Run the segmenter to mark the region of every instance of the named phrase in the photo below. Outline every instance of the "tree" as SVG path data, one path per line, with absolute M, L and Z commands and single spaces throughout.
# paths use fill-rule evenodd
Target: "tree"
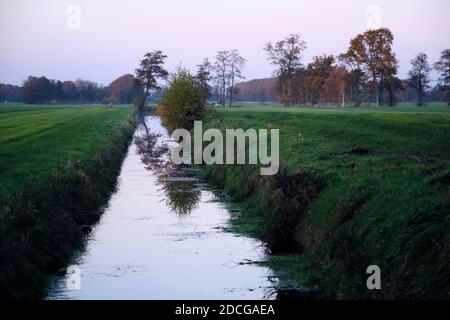
M 55 98 L 59 101 L 63 101 L 65 98 L 63 89 L 63 85 L 61 81 L 57 80 L 59 81 L 56 81 L 55 90 Z
M 270 60 L 272 64 L 277 66 L 278 70 L 276 71 L 277 75 L 280 79 L 281 86 L 282 100 L 286 106 L 291 106 L 293 99 L 293 78 L 295 73 L 301 66 L 302 53 L 306 48 L 306 42 L 302 40 L 299 34 L 292 34 L 287 37 L 273 44 L 269 41 L 264 48 L 268 55 L 268 60 Z
M 109 86 L 110 96 L 110 100 L 113 96 L 116 99 L 112 99 L 119 103 L 123 103 L 127 104 L 131 103 L 136 96 L 140 94 L 140 90 L 137 84 L 137 80 L 133 75 L 129 74 L 125 74 L 111 82 Z
M 450 49 L 447 49 L 443 51 L 442 50 L 440 60 L 434 64 L 434 68 L 440 73 L 440 79 L 439 77 L 441 93 L 442 92 L 443 92 L 447 99 L 449 107 L 450 105 Z
M 216 56 L 216 60 L 214 65 L 215 75 L 215 79 L 216 79 L 219 91 L 219 96 L 221 104 L 225 107 L 226 101 L 226 93 L 227 87 L 229 83 L 229 71 L 230 59 L 229 61 L 230 56 L 229 51 L 219 51 Z
M 242 70 L 244 68 L 246 60 L 241 56 L 239 54 L 237 50 L 231 50 L 229 53 L 228 62 L 229 60 L 229 71 L 228 76 L 229 80 L 228 81 L 230 84 L 230 94 L 229 105 L 231 108 L 233 99 L 233 95 L 235 91 L 235 83 L 236 79 L 243 79 Z
M 198 68 L 197 74 L 197 78 L 200 84 L 202 89 L 203 105 L 206 105 L 206 103 L 211 91 L 211 87 L 209 83 L 212 79 L 212 75 L 213 67 L 211 63 L 208 58 L 205 58 L 201 64 L 197 66 Z
M 194 121 L 199 120 L 203 117 L 205 111 L 203 102 L 202 89 L 196 78 L 187 70 L 180 67 L 174 75 L 173 75 L 168 87 L 160 103 L 157 108 L 157 113 L 161 118 L 164 125 L 171 134 L 176 128 L 182 128 L 189 129 L 193 128 Z
M 55 84 L 51 81 L 45 77 L 39 77 L 29 76 L 23 83 L 21 90 L 21 101 L 28 104 L 43 103 L 48 103 L 54 98 L 55 92 Z
M 418 97 L 417 105 L 422 106 L 424 102 L 424 97 L 427 89 L 429 89 L 429 73 L 431 69 L 428 62 L 427 55 L 424 53 L 419 53 L 411 62 L 412 69 L 408 73 L 409 86 L 416 90 Z
M 137 105 L 139 110 L 143 110 L 145 105 L 146 98 L 147 98 L 151 90 L 158 90 L 162 88 L 158 85 L 158 80 L 163 79 L 167 79 L 168 73 L 164 68 L 164 60 L 168 57 L 159 50 L 157 50 L 145 54 L 143 59 L 140 62 L 140 67 L 135 70 L 135 75 L 137 83 L 143 90 L 143 95 Z
M 66 102 L 70 102 L 74 103 L 78 102 L 79 97 L 79 93 L 77 88 L 74 82 L 72 81 L 65 81 L 63 82 L 62 83 L 62 88 L 64 99 Z
M 397 65 L 393 65 L 386 69 L 383 84 L 384 88 L 386 88 L 388 92 L 389 100 L 389 106 L 394 106 L 396 102 L 396 98 L 398 90 L 399 91 L 404 91 L 404 88 L 402 82 L 399 78 L 395 76 L 397 74 L 397 70 L 398 66 Z
M 298 105 L 305 105 L 308 103 L 309 93 L 308 89 L 306 86 L 306 81 L 307 73 L 305 68 L 301 67 L 294 73 L 293 78 L 293 103 L 294 103 Z
M 62 82 L 58 80 L 52 80 L 45 77 L 39 77 L 29 76 L 23 83 L 22 87 L 20 89 L 20 98 L 22 102 L 31 104 L 42 103 L 70 102 L 73 103 L 91 103 L 104 101 L 102 100 L 109 95 L 109 88 L 93 82 L 79 79 L 74 82 L 72 81 L 66 81 Z
M 346 79 L 348 90 L 349 90 L 350 100 L 354 102 L 354 105 L 358 107 L 361 105 L 362 95 L 363 90 L 366 85 L 367 77 L 362 68 L 360 64 L 353 56 L 347 53 L 339 55 L 338 59 L 343 66 L 348 70 L 347 79 Z
M 100 102 L 107 94 L 102 86 L 98 84 L 91 81 L 79 79 L 75 81 L 75 85 L 77 89 L 78 93 L 78 102 L 83 103 Z
M 20 87 L 15 85 L 5 84 L 0 84 L 0 102 L 19 102 L 20 100 Z
M 326 100 L 330 100 L 333 102 L 340 103 L 341 106 L 344 107 L 346 102 L 346 96 L 348 71 L 342 66 L 332 70 L 328 77 L 326 79 L 323 86 Z
M 382 97 L 384 85 L 384 78 L 386 75 L 390 76 L 394 76 L 396 75 L 387 73 L 387 70 L 396 71 L 397 68 L 392 67 L 397 65 L 397 61 L 395 55 L 392 51 L 392 46 L 394 38 L 392 33 L 387 27 L 374 30 L 370 30 L 362 34 L 357 35 L 354 39 L 351 40 L 346 56 L 356 62 L 361 67 L 371 80 L 369 88 L 369 92 L 376 95 L 376 102 L 379 107 L 382 103 Z
M 335 68 L 334 64 L 335 58 L 331 55 L 327 55 L 323 55 L 314 57 L 312 62 L 308 66 L 306 70 L 306 75 L 305 84 L 308 94 L 310 100 L 313 104 L 318 103 L 325 103 L 324 86 L 325 82 Z

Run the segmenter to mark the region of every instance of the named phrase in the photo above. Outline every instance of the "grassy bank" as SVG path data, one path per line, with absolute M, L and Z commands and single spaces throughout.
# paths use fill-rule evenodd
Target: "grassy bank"
M 409 106 L 375 109 L 317 109 L 258 107 L 216 109 L 204 123 L 204 128 L 265 128 L 269 125 L 280 128 L 280 157 L 282 168 L 276 177 L 261 177 L 255 166 L 206 166 L 205 177 L 224 189 L 245 210 L 234 222 L 234 230 L 263 238 L 274 255 L 267 263 L 280 272 L 282 278 L 298 286 L 315 286 L 337 298 L 450 298 L 450 147 L 450 107 L 436 105 L 430 110 Z M 382 274 L 382 291 L 368 291 L 366 285 L 366 268 L 373 264 L 380 266 Z
M 50 275 L 54 273 L 66 263 L 94 222 L 98 220 L 101 210 L 114 188 L 119 170 L 133 132 L 132 108 L 107 108 L 95 106 L 74 107 L 66 106 L 0 106 L 0 298 L 40 298 L 44 294 Z

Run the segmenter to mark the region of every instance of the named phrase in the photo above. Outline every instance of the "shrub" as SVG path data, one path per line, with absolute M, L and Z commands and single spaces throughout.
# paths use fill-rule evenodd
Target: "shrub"
M 198 82 L 195 77 L 191 75 L 189 71 L 180 67 L 177 72 L 173 75 L 168 88 L 165 93 L 162 100 L 157 109 L 157 115 L 160 116 L 164 125 L 168 130 L 171 133 L 178 128 L 192 129 L 195 120 L 200 120 L 203 116 L 205 110 L 202 97 L 202 90 Z

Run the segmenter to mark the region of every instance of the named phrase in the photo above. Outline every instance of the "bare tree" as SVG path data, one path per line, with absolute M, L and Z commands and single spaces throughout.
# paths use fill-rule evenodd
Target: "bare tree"
M 237 50 L 231 50 L 229 53 L 229 70 L 228 75 L 230 87 L 230 95 L 229 104 L 230 108 L 232 106 L 233 96 L 235 89 L 235 83 L 236 79 L 243 79 L 242 70 L 244 68 L 246 60 L 241 56 L 239 54 Z
M 220 102 L 224 107 L 226 103 L 226 90 L 229 83 L 229 67 L 230 63 L 229 58 L 229 51 L 219 51 L 216 56 L 216 60 L 214 66 L 215 74 L 215 78 L 217 82 L 219 92 Z
M 408 85 L 417 91 L 418 97 L 417 105 L 422 106 L 424 102 L 424 96 L 426 91 L 429 87 L 429 73 L 431 69 L 428 62 L 427 55 L 424 53 L 420 53 L 411 61 L 412 69 L 408 72 L 409 77 L 409 81 Z
M 144 108 L 146 99 L 151 90 L 157 90 L 161 89 L 158 83 L 158 79 L 167 79 L 168 75 L 169 75 L 168 71 L 163 68 L 164 60 L 168 57 L 159 50 L 157 50 L 152 52 L 146 53 L 140 63 L 140 67 L 135 70 L 135 74 L 136 80 L 138 84 L 144 91 L 144 93 L 137 103 L 139 110 L 143 110 Z
M 299 34 L 292 34 L 287 37 L 273 44 L 269 41 L 264 48 L 268 55 L 268 60 L 270 60 L 272 64 L 278 66 L 277 75 L 279 76 L 281 84 L 282 98 L 286 106 L 290 106 L 293 101 L 293 78 L 295 73 L 301 66 L 302 53 L 306 48 L 306 42 L 302 40 Z
M 213 67 L 211 63 L 208 58 L 205 58 L 201 64 L 197 66 L 198 68 L 197 74 L 196 76 L 202 88 L 203 104 L 204 105 L 206 105 L 207 100 L 210 94 L 211 88 L 209 84 L 212 78 L 212 75 Z

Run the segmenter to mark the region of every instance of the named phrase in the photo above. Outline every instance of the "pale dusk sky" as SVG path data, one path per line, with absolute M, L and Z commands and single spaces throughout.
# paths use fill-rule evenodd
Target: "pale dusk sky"
M 450 48 L 450 0 L 394 0 L 355 0 L 329 1 L 279 0 L 275 1 L 259 0 L 166 0 L 162 1 L 146 0 L 0 0 L 0 82 L 19 84 L 29 75 L 42 76 L 63 80 L 87 79 L 107 85 L 115 78 L 126 73 L 133 73 L 141 57 L 148 51 L 159 49 L 168 55 L 167 67 L 171 72 L 181 63 L 194 71 L 196 66 L 205 57 L 213 58 L 218 50 L 236 49 L 248 60 L 244 73 L 247 79 L 261 78 L 271 76 L 273 68 L 267 60 L 263 47 L 266 42 L 279 40 L 290 33 L 300 33 L 309 46 L 304 54 L 303 63 L 307 64 L 313 56 L 324 53 L 336 55 L 345 51 L 351 38 L 367 30 L 371 23 L 390 28 L 395 36 L 394 49 L 400 62 L 399 76 L 405 78 L 409 69 L 409 61 L 420 51 L 428 54 L 430 63 L 434 63 L 442 50 Z

